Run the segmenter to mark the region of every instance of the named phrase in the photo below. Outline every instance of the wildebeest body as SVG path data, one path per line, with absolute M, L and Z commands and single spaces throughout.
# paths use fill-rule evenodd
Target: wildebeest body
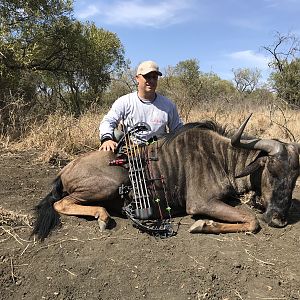
M 195 128 L 188 131 L 162 146 L 161 151 L 158 153 L 159 161 L 155 163 L 156 175 L 162 174 L 166 178 L 168 195 L 171 200 L 174 199 L 176 203 L 172 203 L 172 205 L 181 204 L 179 205 L 191 215 L 197 210 L 202 209 L 210 199 L 215 198 L 221 200 L 230 196 L 236 196 L 241 193 L 249 191 L 251 188 L 250 178 L 246 177 L 236 179 L 234 175 L 238 174 L 259 155 L 259 151 L 248 151 L 244 149 L 236 149 L 231 146 L 228 138 L 222 136 L 211 130 Z
M 187 125 L 179 131 L 147 147 L 148 156 L 157 155 L 158 160 L 150 161 L 154 179 L 162 176 L 165 180 L 166 194 L 165 196 L 161 181 L 155 181 L 156 189 L 161 197 L 166 197 L 172 209 L 171 213 L 185 212 L 191 215 L 204 215 L 224 222 L 198 220 L 191 228 L 190 232 L 209 232 L 214 233 L 244 231 L 256 231 L 259 225 L 255 215 L 249 211 L 230 206 L 224 200 L 231 197 L 236 197 L 245 192 L 253 191 L 262 198 L 261 204 L 266 208 L 265 216 L 268 223 L 275 226 L 285 226 L 286 218 L 296 180 L 299 174 L 299 154 L 297 146 L 273 141 L 267 142 L 256 139 L 245 143 L 241 143 L 241 147 L 232 147 L 232 140 L 221 134 L 224 130 L 211 122 L 202 122 Z M 109 215 L 104 207 L 114 207 L 120 209 L 122 205 L 117 196 L 119 186 L 129 183 L 128 171 L 122 166 L 110 166 L 109 162 L 117 157 L 113 152 L 95 151 L 78 158 L 65 167 L 58 175 L 62 182 L 61 199 L 43 207 L 42 210 L 55 211 L 66 214 L 85 215 L 90 215 L 98 218 L 99 224 L 104 230 L 109 219 Z M 40 238 L 44 238 L 46 234 L 40 234 L 41 221 L 38 220 L 33 232 L 38 234 Z M 81 204 L 91 203 L 96 201 L 101 201 L 101 206 L 89 206 Z M 68 193 L 64 198 L 62 193 Z

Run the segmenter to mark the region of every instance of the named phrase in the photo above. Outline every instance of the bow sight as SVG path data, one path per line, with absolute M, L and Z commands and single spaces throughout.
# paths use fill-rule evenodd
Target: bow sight
M 163 238 L 173 236 L 175 233 L 172 228 L 170 211 L 171 209 L 168 204 L 165 184 L 163 176 L 156 178 L 152 178 L 149 166 L 151 161 L 159 159 L 157 157 L 148 157 L 147 146 L 147 141 L 141 140 L 137 134 L 142 131 L 150 131 L 151 129 L 147 123 L 137 123 L 132 129 L 126 132 L 119 142 L 116 148 L 117 158 L 109 163 L 111 165 L 122 166 L 128 169 L 130 185 L 126 185 L 122 184 L 119 188 L 119 193 L 124 202 L 123 211 L 129 219 L 131 219 L 135 226 L 142 231 Z M 160 204 L 160 200 L 156 192 L 155 183 L 159 179 L 163 188 L 167 208 L 166 208 L 169 218 L 164 219 Z M 157 207 L 160 215 L 160 219 L 153 219 L 155 205 Z

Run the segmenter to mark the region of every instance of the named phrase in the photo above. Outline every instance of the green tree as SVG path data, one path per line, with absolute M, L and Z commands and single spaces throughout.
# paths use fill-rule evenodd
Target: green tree
M 124 49 L 119 39 L 115 34 L 88 23 L 83 24 L 75 20 L 72 16 L 72 0 L 34 0 L 30 1 L 0 0 L 0 107 L 1 119 L 6 123 L 10 120 L 2 116 L 8 116 L 10 107 L 14 104 L 15 99 L 19 99 L 23 104 L 24 112 L 41 109 L 53 111 L 53 109 L 62 109 L 78 115 L 95 102 L 100 103 L 102 93 L 110 83 L 110 77 L 116 70 L 121 69 L 124 63 Z
M 130 93 L 136 90 L 136 87 L 137 83 L 135 78 L 136 70 L 130 68 L 130 63 L 131 62 L 127 61 L 126 66 L 122 72 L 117 73 L 111 78 L 111 82 L 107 89 L 105 91 L 102 98 L 102 101 L 105 106 L 105 109 L 109 109 L 113 102 L 122 95 Z
M 270 79 L 274 89 L 277 93 L 278 96 L 284 100 L 289 104 L 299 106 L 300 104 L 300 94 L 299 90 L 300 82 L 300 60 L 299 56 L 300 50 L 300 42 L 298 37 L 294 35 L 290 34 L 284 35 L 278 32 L 275 35 L 275 41 L 272 45 L 263 47 L 267 52 L 271 55 L 272 59 L 270 66 L 274 71 L 271 75 Z
M 239 69 L 234 69 L 232 70 L 234 74 L 234 81 L 236 89 L 241 93 L 252 93 L 258 86 L 259 80 L 261 77 L 261 73 L 262 72 L 257 69 L 243 68 L 237 68 Z
M 169 67 L 166 71 L 165 77 L 161 79 L 159 86 L 159 90 L 164 94 L 165 94 L 175 101 L 181 114 L 183 118 L 187 121 L 192 109 L 193 109 L 199 100 L 199 95 L 202 88 L 202 83 L 200 79 L 200 73 L 199 62 L 195 59 L 190 59 L 183 61 L 179 62 L 175 67 Z
M 4 108 L 9 108 L 16 99 L 24 101 L 27 107 L 35 100 L 36 90 L 35 82 L 37 78 L 32 73 L 38 66 L 37 62 L 35 58 L 39 48 L 38 45 L 43 42 L 41 32 L 46 32 L 50 25 L 57 20 L 69 16 L 71 9 L 71 1 L 66 1 L 40 0 L 28 1 L 6 0 L 0 0 L 0 107 L 2 115 L 7 117 L 9 113 L 3 113 Z
M 272 79 L 274 83 L 274 87 L 278 94 L 278 96 L 286 101 L 290 104 L 295 105 L 300 107 L 300 58 L 296 58 L 290 62 L 283 64 L 283 68 L 281 72 L 275 72 L 271 75 L 271 79 Z
M 44 42 L 43 37 L 52 24 L 63 18 L 68 19 L 71 12 L 71 1 L 38 0 L 30 1 L 4 0 L 0 0 L 0 117 L 2 126 L 1 131 L 6 132 L 13 130 L 17 128 L 22 129 L 22 123 L 31 116 L 32 109 L 38 103 L 37 90 L 37 84 L 40 79 L 38 71 L 42 64 L 37 59 L 41 46 Z M 47 61 L 47 57 L 43 57 L 43 61 Z
M 53 60 L 52 64 L 48 64 L 46 69 L 41 71 L 41 77 L 46 85 L 54 94 L 59 95 L 60 103 L 57 104 L 63 108 L 78 115 L 94 103 L 100 103 L 102 94 L 109 84 L 111 78 L 111 74 L 122 67 L 124 63 L 123 55 L 124 51 L 120 41 L 115 34 L 97 27 L 93 24 L 83 24 L 77 21 L 73 21 L 63 26 L 61 23 L 56 30 L 54 41 L 49 40 L 48 44 L 41 52 L 47 54 L 48 52 L 52 53 L 57 49 L 61 49 L 60 54 L 60 60 Z
M 175 67 L 169 67 L 164 77 L 160 80 L 159 89 L 162 93 L 168 96 L 175 101 L 184 120 L 187 121 L 192 111 L 193 110 L 198 108 L 202 110 L 206 108 L 210 110 L 212 101 L 219 99 L 223 102 L 227 100 L 231 95 L 235 93 L 235 89 L 230 81 L 222 80 L 214 73 L 204 73 L 200 71 L 199 62 L 195 59 L 180 61 Z

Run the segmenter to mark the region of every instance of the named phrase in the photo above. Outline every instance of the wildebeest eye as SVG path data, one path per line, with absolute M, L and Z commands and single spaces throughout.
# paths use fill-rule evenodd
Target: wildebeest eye
M 281 161 L 276 158 L 272 157 L 269 157 L 269 159 L 267 163 L 267 168 L 270 173 L 275 176 L 277 176 L 283 173 L 284 171 L 284 166 Z

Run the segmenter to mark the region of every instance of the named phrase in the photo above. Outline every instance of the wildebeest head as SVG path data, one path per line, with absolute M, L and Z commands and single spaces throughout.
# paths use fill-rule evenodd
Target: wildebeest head
M 262 140 L 258 139 L 246 140 L 241 140 L 242 133 L 251 115 L 250 115 L 241 126 L 235 135 L 231 138 L 231 144 L 236 147 L 260 150 L 264 151 L 266 155 L 260 157 L 246 167 L 244 171 L 236 177 L 242 177 L 253 173 L 257 171 L 261 174 L 260 179 L 261 205 L 265 208 L 264 219 L 268 225 L 275 227 L 283 227 L 287 225 L 287 219 L 288 211 L 290 207 L 292 199 L 292 195 L 299 173 L 299 144 L 287 144 L 274 140 Z

